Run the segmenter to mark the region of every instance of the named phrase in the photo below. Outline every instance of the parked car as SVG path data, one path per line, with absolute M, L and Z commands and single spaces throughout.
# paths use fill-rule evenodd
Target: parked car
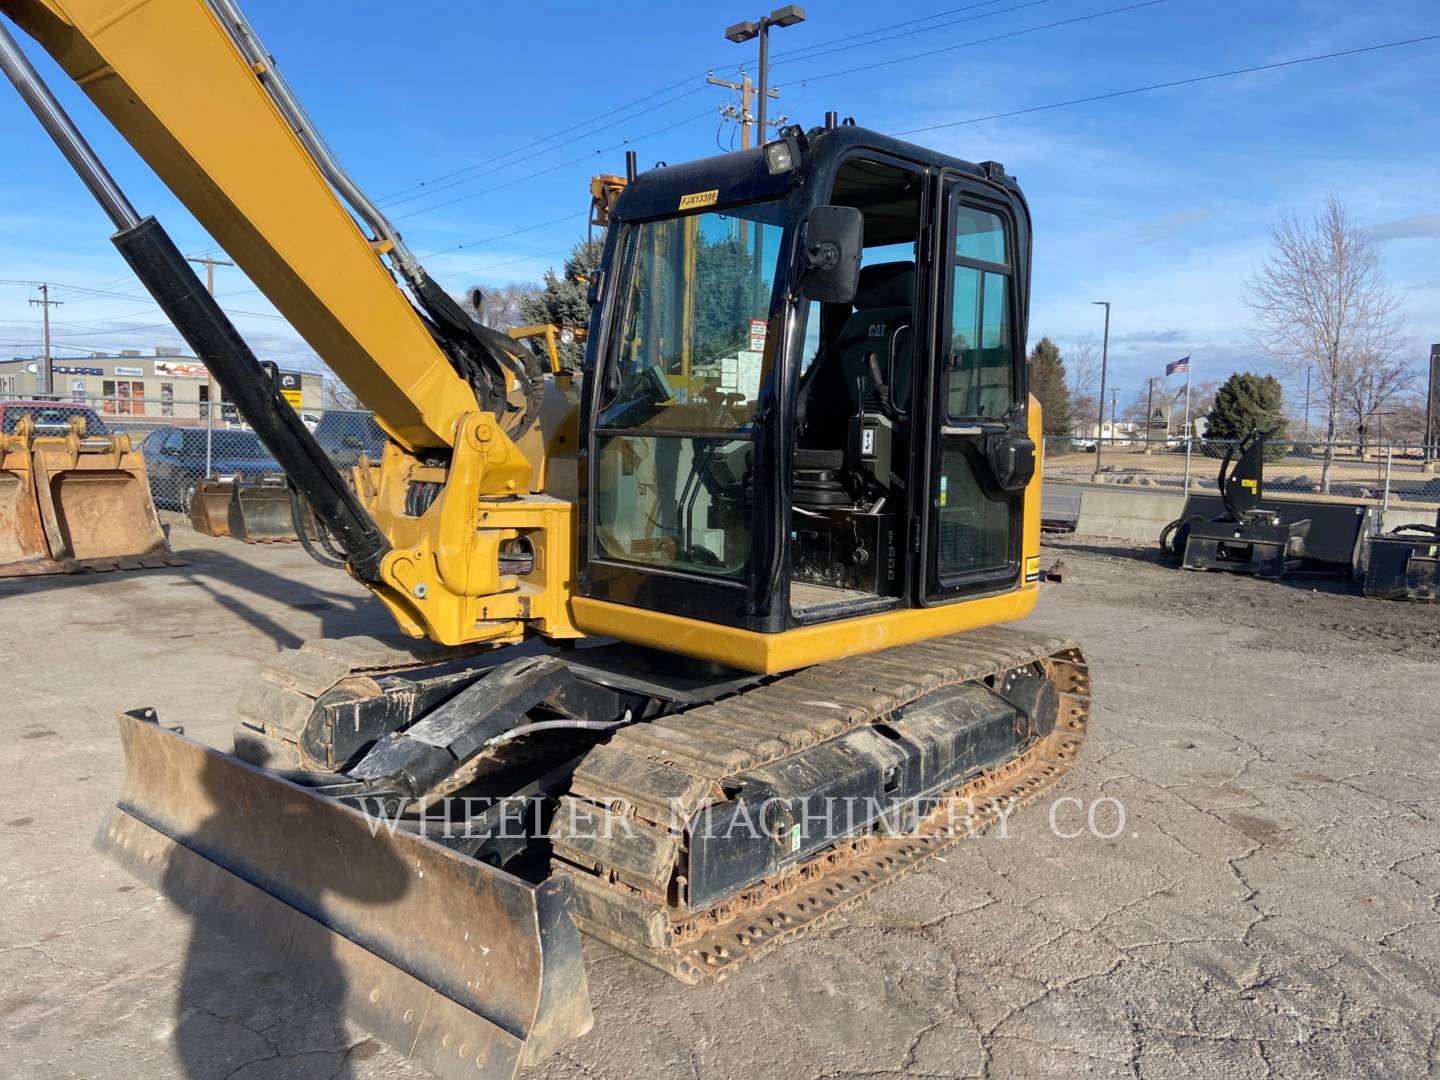
M 152 496 L 156 505 L 187 512 L 200 481 L 206 478 L 207 432 L 203 429 L 182 429 L 172 428 L 153 431 L 140 445 L 145 457 Z M 283 471 L 253 432 L 228 429 L 214 432 L 210 456 L 210 476 L 222 481 L 283 480 Z
M 329 410 L 321 416 L 314 430 L 316 440 L 338 468 L 343 471 L 354 467 L 362 453 L 377 462 L 385 448 L 386 436 L 371 414 L 364 412 Z
M 29 416 L 34 422 L 37 434 L 49 436 L 67 434 L 72 417 L 84 417 L 87 435 L 109 435 L 110 430 L 94 409 L 86 405 L 54 401 L 19 400 L 15 401 L 0 401 L 0 433 L 15 434 L 22 417 Z

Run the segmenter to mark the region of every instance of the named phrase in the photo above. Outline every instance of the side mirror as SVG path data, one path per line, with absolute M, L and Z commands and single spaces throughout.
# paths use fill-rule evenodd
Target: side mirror
M 811 300 L 829 303 L 849 303 L 853 301 L 857 287 L 863 236 L 863 215 L 858 208 L 829 205 L 821 205 L 812 210 L 807 221 L 802 255 L 804 267 L 803 292 Z

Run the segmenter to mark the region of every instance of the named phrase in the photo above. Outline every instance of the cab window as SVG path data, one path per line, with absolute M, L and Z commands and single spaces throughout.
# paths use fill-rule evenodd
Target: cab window
M 951 420 L 1002 418 L 1015 402 L 1014 382 L 1011 259 L 1004 219 L 993 212 L 961 205 L 954 214 L 955 228 L 950 349 L 946 363 L 946 410 Z

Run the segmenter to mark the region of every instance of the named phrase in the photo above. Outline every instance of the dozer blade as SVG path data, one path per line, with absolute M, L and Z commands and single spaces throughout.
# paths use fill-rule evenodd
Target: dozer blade
M 143 458 L 125 434 L 94 438 L 85 437 L 82 424 L 63 437 L 32 437 L 27 433 L 6 443 L 0 493 L 0 576 L 154 567 L 179 563 L 170 552 L 151 498 Z
M 275 484 L 247 484 L 238 482 L 233 484 L 227 511 L 228 534 L 247 543 L 293 541 L 297 539 L 288 487 Z M 308 537 L 315 538 L 308 505 L 301 504 Z
M 192 527 L 199 533 L 212 536 L 230 536 L 229 509 L 234 487 L 233 482 L 206 480 L 198 485 L 192 497 L 188 511 Z
M 151 709 L 119 717 L 125 760 L 124 789 L 97 836 L 97 846 L 194 916 L 196 937 L 215 931 L 263 954 L 312 993 L 442 1077 L 508 1077 L 589 1030 L 592 1020 L 569 879 L 559 875 L 535 886 L 385 823 L 159 726 Z

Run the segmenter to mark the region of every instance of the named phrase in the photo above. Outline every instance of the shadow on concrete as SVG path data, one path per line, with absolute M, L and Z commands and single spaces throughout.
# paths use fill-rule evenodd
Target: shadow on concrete
M 265 553 L 257 550 L 246 560 L 214 547 L 191 547 L 184 544 L 184 535 L 171 534 L 177 542 L 173 553 L 187 565 L 124 571 L 92 572 L 0 579 L 0 600 L 9 595 L 58 592 L 130 579 L 169 579 L 173 585 L 199 588 L 216 604 L 241 619 L 274 642 L 277 649 L 300 647 L 305 640 L 238 593 L 246 593 L 272 604 L 317 615 L 320 622 L 317 638 L 394 632 L 395 624 L 381 603 L 371 597 L 331 591 L 308 582 L 305 578 L 258 565 Z M 320 572 L 321 568 L 305 566 L 306 573 Z M 183 600 L 177 596 L 176 605 L 181 607 Z
M 388 843 L 360 841 L 364 851 L 336 852 L 337 841 L 355 839 L 322 832 L 301 835 L 290 830 L 284 843 L 267 842 L 287 823 L 276 818 L 298 813 L 294 794 L 279 811 L 243 810 L 255 795 L 236 788 L 232 769 L 210 757 L 200 780 L 217 811 L 179 840 L 187 848 L 223 865 L 258 858 L 263 872 L 289 887 L 292 911 L 276 905 L 267 893 L 238 888 L 225 870 L 197 874 L 180 861 L 169 864 L 160 889 L 193 920 L 175 1006 L 174 1045 L 185 1075 L 193 1080 L 227 1077 L 323 1076 L 330 1080 L 350 1080 L 354 1062 L 380 1052 L 380 1044 L 348 1027 L 340 1015 L 351 989 L 345 966 L 337 952 L 338 935 L 324 925 L 333 912 L 377 911 L 397 901 L 410 886 L 407 868 Z

